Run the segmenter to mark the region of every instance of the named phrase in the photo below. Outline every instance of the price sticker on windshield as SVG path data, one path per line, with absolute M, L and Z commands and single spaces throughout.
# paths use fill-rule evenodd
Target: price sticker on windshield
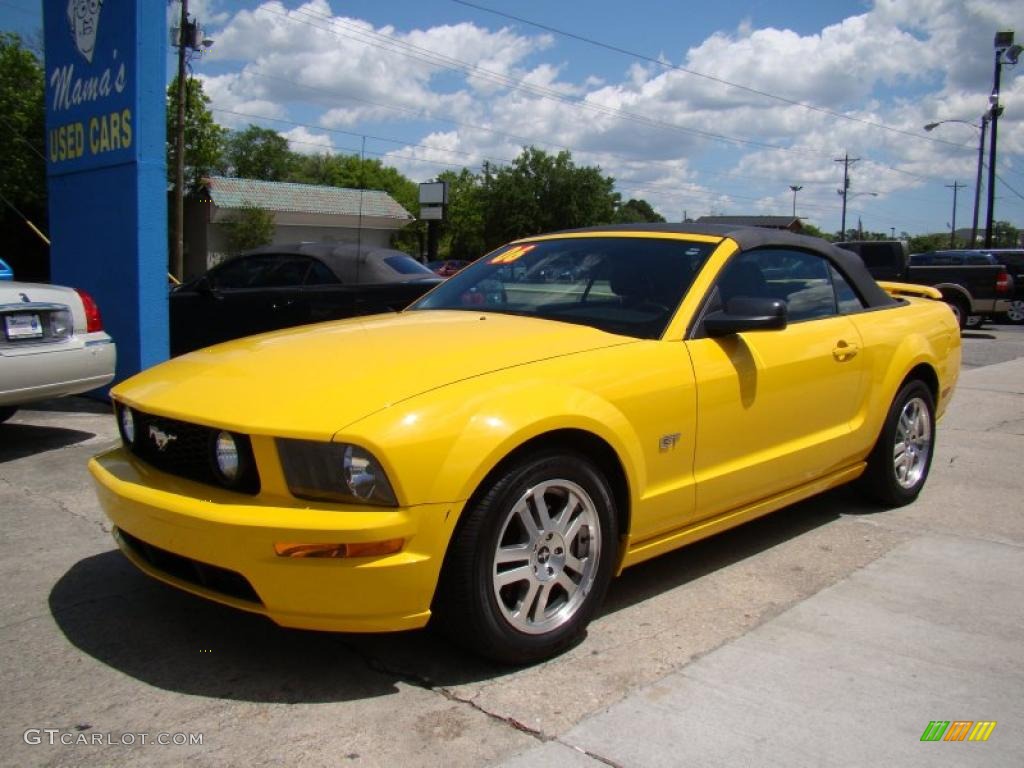
M 511 264 L 536 247 L 534 244 L 526 245 L 514 246 L 492 258 L 489 262 L 491 264 Z

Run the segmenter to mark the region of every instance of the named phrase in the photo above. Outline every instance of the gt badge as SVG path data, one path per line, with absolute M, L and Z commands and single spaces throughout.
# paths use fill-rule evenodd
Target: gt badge
M 154 443 L 159 451 L 164 451 L 169 443 L 177 439 L 176 435 L 164 432 L 154 425 L 150 425 L 149 430 L 149 436 L 153 438 Z
M 661 437 L 659 441 L 659 452 L 666 452 L 673 449 L 677 444 L 681 437 L 681 433 L 672 433 Z

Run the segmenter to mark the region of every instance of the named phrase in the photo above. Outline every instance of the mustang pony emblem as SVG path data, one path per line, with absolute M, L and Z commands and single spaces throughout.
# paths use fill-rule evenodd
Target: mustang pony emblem
M 159 451 L 164 451 L 169 443 L 177 439 L 176 435 L 164 432 L 154 425 L 150 425 L 149 430 L 149 436 L 152 437 L 156 446 Z

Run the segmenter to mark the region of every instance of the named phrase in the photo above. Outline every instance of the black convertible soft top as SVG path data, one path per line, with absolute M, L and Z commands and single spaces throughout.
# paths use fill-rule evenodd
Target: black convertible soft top
M 550 234 L 563 235 L 580 235 L 592 232 L 658 232 L 684 235 L 691 234 L 695 235 L 714 236 L 735 241 L 743 251 L 757 248 L 784 247 L 814 252 L 829 260 L 846 276 L 869 307 L 884 307 L 898 303 L 877 284 L 858 255 L 838 247 L 820 238 L 795 234 L 789 231 L 755 227 L 738 227 L 726 225 L 663 223 L 646 224 L 607 225 L 560 231 Z

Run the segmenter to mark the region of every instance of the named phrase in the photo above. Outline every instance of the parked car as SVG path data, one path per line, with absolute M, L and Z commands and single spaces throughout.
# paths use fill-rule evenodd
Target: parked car
M 440 260 L 427 262 L 426 266 L 436 274 L 445 277 L 449 277 L 459 272 L 471 263 L 469 260 Z
M 857 253 L 863 260 L 868 270 L 876 280 L 895 281 L 932 286 L 939 290 L 956 315 L 961 328 L 967 327 L 969 317 L 996 318 L 1006 313 L 1013 294 L 1013 281 L 1007 270 L 991 259 L 985 259 L 975 252 L 957 251 L 939 251 L 908 256 L 901 241 L 853 241 L 836 243 L 840 247 Z
M 997 248 L 986 250 L 995 260 L 1004 265 L 1014 280 L 1014 292 L 1007 308 L 1006 319 L 1013 323 L 1024 323 L 1024 249 L 1005 249 Z
M 930 471 L 937 420 L 950 402 L 960 369 L 961 339 L 955 318 L 931 287 L 896 285 L 897 299 L 875 284 L 858 257 L 821 240 L 768 229 L 660 224 L 585 229 L 519 241 L 486 255 L 399 314 L 335 322 L 248 338 L 157 365 L 112 390 L 123 444 L 91 460 L 90 469 L 119 546 L 137 568 L 178 588 L 270 618 L 283 626 L 342 631 L 392 631 L 424 626 L 431 617 L 458 642 L 502 662 L 525 663 L 548 657 L 576 642 L 598 610 L 610 579 L 622 569 L 855 479 L 883 506 L 908 504 L 918 496 Z M 575 283 L 532 282 L 536 267 L 556 257 L 566 266 L 587 265 Z
M 116 348 L 110 336 L 104 331 L 100 311 L 92 297 L 84 291 L 61 286 L 5 281 L 0 284 L 0 423 L 9 419 L 19 407 L 40 400 L 81 393 L 104 386 L 112 381 L 115 372 Z
M 403 252 L 383 248 L 361 249 L 355 244 L 317 243 L 264 246 L 222 263 L 199 278 L 172 289 L 170 296 L 170 325 L 171 355 L 176 355 L 224 341 L 263 332 L 309 323 L 400 310 L 441 281 L 433 272 Z
M 9 267 L 7 263 L 0 259 L 0 280 L 14 280 L 13 270 Z

